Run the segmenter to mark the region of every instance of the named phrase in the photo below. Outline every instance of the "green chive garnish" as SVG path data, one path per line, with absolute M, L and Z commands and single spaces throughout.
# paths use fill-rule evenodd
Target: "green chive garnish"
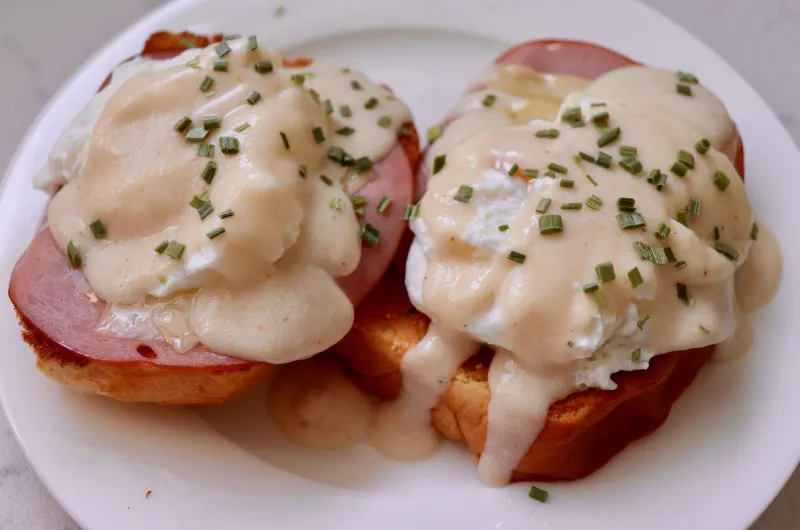
M 592 156 L 582 151 L 578 151 L 578 155 L 581 159 L 589 162 L 594 163 L 596 162 L 596 159 Z
M 319 93 L 315 90 L 309 87 L 308 92 L 309 94 L 315 102 L 319 105 L 320 103 L 320 97 Z M 311 74 L 306 74 L 307 76 Z
M 656 169 L 652 169 L 649 173 L 646 179 L 649 184 L 656 184 L 660 175 L 660 170 Z
M 230 46 L 224 41 L 219 43 L 215 46 L 215 50 L 217 54 L 220 58 L 223 58 L 229 54 L 231 50 Z
M 102 222 L 98 219 L 90 223 L 90 229 L 96 239 L 103 239 L 106 235 L 106 230 Z
M 489 108 L 494 104 L 496 100 L 496 96 L 492 94 L 488 94 L 482 99 L 482 104 L 485 108 Z
M 595 186 L 599 185 L 598 184 L 597 182 L 591 175 L 587 174 L 584 176 Z
M 377 123 L 380 127 L 384 128 L 388 128 L 391 124 L 392 122 L 390 117 L 385 115 L 380 117 L 377 121 Z
M 350 118 L 352 116 L 352 112 L 351 108 L 347 105 L 343 105 L 339 107 L 339 111 L 342 117 L 346 118 Z
M 546 212 L 549 207 L 551 203 L 551 199 L 546 197 L 545 197 L 541 199 L 540 200 L 536 209 L 536 212 L 541 213 L 546 213 Z
M 633 212 L 636 210 L 635 205 L 635 198 L 621 197 L 617 201 L 617 206 L 619 211 L 626 212 Z
M 575 184 L 574 180 L 565 179 L 561 179 L 559 182 L 559 186 L 562 188 L 574 188 Z
M 529 493 L 529 497 L 540 502 L 545 503 L 547 502 L 549 495 L 547 491 L 539 488 L 535 486 L 531 486 Z
M 67 247 L 67 256 L 70 264 L 73 268 L 77 269 L 81 267 L 82 263 L 82 258 L 80 253 L 77 248 L 72 241 L 69 241 Z
M 454 197 L 454 200 L 467 204 L 469 203 L 472 197 L 474 191 L 472 187 L 461 185 L 458 189 Z
M 695 162 L 694 157 L 691 153 L 683 149 L 678 151 L 677 158 L 678 162 L 686 166 L 687 168 L 692 169 L 695 167 Z
M 585 284 L 582 287 L 583 292 L 587 294 L 593 293 L 599 290 L 599 288 L 598 284 L 594 282 L 589 282 L 591 283 Z
M 710 330 L 704 326 L 703 325 L 699 325 L 698 327 L 700 331 L 704 333 L 705 334 L 710 334 Z
M 703 154 L 707 153 L 711 146 L 711 144 L 709 140 L 705 138 L 700 139 L 695 145 L 695 149 L 699 154 Z
M 717 241 L 720 239 L 720 230 L 719 226 L 714 226 L 713 231 L 714 240 Z
M 702 206 L 703 200 L 698 200 L 690 199 L 688 209 L 691 214 L 696 216 L 700 214 L 702 210 Z
M 595 195 L 591 195 L 586 201 L 585 203 L 587 207 L 595 211 L 599 210 L 603 206 L 603 202 L 601 198 L 600 198 Z
M 543 129 L 545 130 L 540 130 L 535 133 L 535 136 L 539 138 L 545 138 L 554 139 L 559 137 L 560 132 L 556 129 Z
M 635 348 L 631 353 L 631 360 L 635 362 L 639 362 L 641 359 L 641 348 Z
M 631 146 L 624 145 L 620 146 L 618 152 L 621 157 L 634 157 L 638 156 L 638 148 Z
M 581 210 L 583 206 L 583 204 L 578 202 L 573 202 L 571 203 L 565 203 L 560 206 L 560 209 L 565 210 Z
M 197 155 L 200 157 L 213 158 L 215 151 L 215 146 L 212 144 L 201 143 L 203 144 L 198 145 Z
M 371 159 L 367 157 L 360 157 L 354 161 L 353 165 L 355 169 L 358 174 L 364 173 L 368 171 L 373 168 L 373 163 Z
M 677 84 L 676 87 L 676 91 L 677 93 L 682 95 L 691 97 L 693 95 L 691 87 L 689 85 L 681 84 Z
M 328 158 L 336 162 L 343 166 L 347 164 L 350 158 L 348 154 L 340 147 L 336 146 L 330 146 L 328 153 Z
M 168 244 L 163 252 L 170 257 L 177 260 L 181 258 L 185 250 L 185 245 L 176 241 L 172 240 Z
M 658 178 L 655 183 L 657 191 L 661 191 L 667 182 L 668 176 L 667 174 L 663 172 L 658 172 L 660 173 Z
M 591 121 L 596 125 L 605 123 L 608 121 L 609 117 L 609 113 L 607 112 L 602 112 L 592 116 Z
M 203 122 L 203 126 L 206 130 L 210 130 L 215 128 L 219 128 L 221 125 L 221 119 L 215 115 L 212 115 L 204 117 Z
M 205 201 L 201 207 L 196 210 L 201 220 L 205 220 L 214 210 L 212 203 L 209 201 Z
M 613 158 L 608 154 L 604 152 L 599 151 L 597 155 L 595 163 L 599 166 L 607 169 L 610 168 L 613 162 Z
M 169 241 L 165 240 L 155 247 L 154 251 L 159 254 L 163 254 L 165 250 L 166 250 L 169 244 Z
M 201 82 L 200 86 L 199 84 L 199 89 L 203 92 L 207 92 L 210 90 L 214 83 L 214 79 L 208 76 L 206 76 Z
M 325 139 L 326 139 L 324 133 L 324 132 L 321 126 L 318 126 L 313 128 L 312 133 L 314 139 L 317 144 L 319 144 L 324 143 Z
M 595 270 L 598 278 L 601 283 L 606 283 L 606 282 L 614 280 L 616 277 L 613 264 L 610 262 L 604 262 L 596 265 Z
M 645 220 L 641 214 L 637 213 L 623 213 L 616 216 L 617 221 L 619 225 L 623 230 L 627 229 L 631 229 L 642 228 L 646 226 Z
M 219 139 L 220 148 L 222 153 L 228 155 L 233 155 L 239 153 L 240 148 L 239 143 L 237 138 L 229 136 L 221 136 Z
M 288 150 L 290 149 L 290 144 L 288 138 L 288 136 L 282 131 L 279 133 L 283 144 L 285 149 Z
M 446 163 L 446 154 L 442 154 L 435 157 L 434 160 L 433 168 L 432 172 L 434 175 L 441 171 L 444 167 Z
M 191 126 L 192 120 L 187 116 L 183 116 L 174 124 L 173 129 L 177 132 L 183 133 L 185 131 Z
M 334 111 L 332 102 L 329 98 L 324 101 L 324 105 L 326 113 L 327 114 L 331 115 Z
M 258 73 L 263 75 L 264 74 L 271 73 L 274 69 L 273 65 L 271 61 L 262 61 L 254 64 L 254 70 Z
M 234 216 L 234 212 L 232 210 L 228 209 L 220 213 L 219 218 L 224 219 Z
M 680 270 L 687 266 L 687 262 L 682 260 L 681 261 L 677 261 L 675 264 L 675 268 L 676 270 Z
M 557 214 L 547 214 L 539 216 L 538 221 L 540 234 L 547 235 L 561 232 L 563 229 L 563 224 L 562 217 Z
M 373 97 L 369 99 L 368 99 L 364 106 L 365 108 L 369 110 L 373 109 L 378 106 L 379 101 L 377 98 Z
M 305 75 L 301 74 L 292 74 L 290 77 L 291 82 L 295 85 L 297 86 L 301 86 L 304 84 L 305 80 Z
M 234 130 L 235 132 L 239 132 L 239 134 L 251 126 L 248 122 L 243 122 L 235 127 Z
M 226 229 L 223 227 L 217 227 L 206 233 L 206 236 L 210 239 L 214 239 L 219 236 L 225 233 Z
M 547 168 L 555 172 L 561 173 L 564 174 L 568 172 L 568 169 L 564 166 L 552 162 L 548 164 Z
M 597 146 L 602 148 L 612 143 L 618 139 L 621 131 L 619 127 L 615 127 L 605 132 L 598 138 L 597 142 Z
M 380 234 L 380 230 L 367 222 L 362 229 L 361 234 L 360 233 L 362 239 L 367 245 L 371 247 L 375 247 L 378 242 Z
M 333 184 L 333 180 L 325 174 L 321 174 L 319 178 L 323 182 L 328 186 L 332 186 Z
M 676 262 L 675 257 L 670 247 L 661 248 L 653 247 L 639 241 L 634 241 L 633 246 L 634 250 L 642 261 L 649 261 L 658 265 L 663 265 Z
M 581 108 L 576 106 L 565 109 L 561 117 L 561 121 L 566 122 L 571 122 L 580 121 L 582 118 L 582 113 Z
M 757 240 L 759 229 L 758 225 L 755 222 L 752 224 L 750 236 L 752 240 Z
M 307 167 L 303 164 L 299 164 L 298 167 L 298 173 L 302 178 L 306 178 L 308 173 Z
M 429 144 L 433 144 L 436 140 L 442 136 L 443 132 L 443 127 L 440 125 L 436 125 L 431 127 L 427 130 L 427 139 Z
M 384 213 L 391 204 L 392 203 L 392 199 L 391 198 L 387 196 L 383 196 L 381 200 L 377 206 L 376 209 L 379 213 Z
M 356 80 L 352 80 L 354 81 L 351 81 L 350 85 L 353 90 L 363 90 L 363 88 L 361 84 Z
M 592 108 L 602 107 L 606 107 L 608 103 L 604 102 L 593 102 L 595 103 L 591 103 L 590 106 Z
M 336 197 L 331 199 L 330 204 L 330 208 L 337 211 L 342 212 L 344 211 L 345 205 L 344 201 L 342 198 Z
M 204 168 L 201 173 L 201 177 L 207 184 L 211 184 L 213 180 L 218 167 L 214 161 L 209 161 Z
M 738 259 L 739 255 L 738 251 L 731 246 L 727 244 L 723 243 L 715 243 L 712 247 L 719 253 L 723 255 L 732 261 L 736 261 Z
M 650 319 L 650 315 L 649 314 L 645 314 L 642 319 L 640 319 L 637 323 L 637 327 L 641 330 L 643 330 L 643 328 L 646 322 Z
M 510 176 L 514 176 L 514 175 L 519 169 L 519 168 L 518 164 L 514 163 L 509 169 L 506 173 Z
M 204 205 L 206 201 L 202 198 L 195 195 L 191 200 L 189 204 L 193 208 L 198 209 Z
M 671 229 L 666 223 L 662 222 L 658 226 L 654 234 L 656 239 L 663 240 L 669 236 Z
M 517 263 L 522 264 L 524 263 L 526 259 L 526 255 L 522 253 L 515 251 L 511 251 L 506 258 Z
M 643 167 L 641 163 L 638 159 L 634 158 L 626 158 L 619 161 L 619 166 L 629 173 L 633 175 L 637 175 L 642 171 Z
M 257 91 L 251 91 L 248 95 L 246 99 L 246 101 L 251 105 L 255 105 L 261 98 L 261 94 Z
M 239 39 L 243 37 L 239 34 L 224 34 L 223 36 L 223 40 L 225 41 L 229 41 Z
M 355 129 L 352 128 L 348 126 L 341 128 L 336 131 L 337 134 L 345 136 L 350 136 L 355 133 Z
M 498 226 L 498 230 L 501 232 L 505 232 L 509 230 L 509 225 L 505 224 Z
M 251 51 L 258 49 L 258 44 L 256 35 L 252 35 L 248 37 L 248 49 Z
M 630 281 L 633 288 L 635 289 L 644 283 L 644 281 L 638 267 L 635 267 L 628 271 L 627 275 Z
M 685 176 L 687 172 L 687 166 L 677 161 L 672 164 L 670 171 L 681 177 Z
M 539 174 L 539 170 L 538 169 L 526 168 L 527 169 L 523 169 L 523 174 L 526 178 L 530 179 L 537 178 Z
M 350 200 L 354 207 L 358 207 L 366 205 L 368 201 L 365 197 L 360 195 L 355 195 L 357 196 L 352 196 Z
M 730 181 L 726 174 L 720 170 L 717 170 L 713 178 L 714 185 L 721 191 L 725 191 L 729 185 Z
M 699 82 L 697 77 L 691 73 L 681 71 L 677 71 L 676 74 L 677 79 L 682 83 L 696 84 Z
M 187 143 L 199 143 L 203 142 L 208 134 L 208 130 L 202 127 L 197 127 L 189 130 L 186 134 L 184 138 Z
M 419 217 L 420 206 L 417 202 L 417 204 L 410 204 L 406 206 L 404 217 L 406 221 Z
M 678 298 L 683 301 L 686 305 L 690 305 L 692 299 L 688 293 L 688 289 L 686 285 L 682 283 L 676 283 L 676 293 Z

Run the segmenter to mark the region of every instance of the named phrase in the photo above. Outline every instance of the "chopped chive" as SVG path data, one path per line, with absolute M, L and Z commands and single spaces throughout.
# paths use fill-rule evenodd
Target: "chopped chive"
M 565 203 L 560 206 L 560 209 L 565 210 L 581 210 L 583 206 L 583 204 L 578 202 L 573 202 L 571 203 Z
M 373 168 L 373 163 L 371 159 L 367 157 L 360 157 L 354 161 L 353 165 L 355 169 L 358 174 L 364 173 L 368 171 Z
M 288 138 L 288 136 L 282 131 L 279 133 L 283 144 L 286 150 L 290 150 L 290 144 Z
M 547 491 L 539 488 L 535 486 L 531 486 L 529 493 L 529 497 L 540 502 L 545 503 L 547 502 L 549 495 Z
M 702 325 L 698 325 L 699 330 L 705 334 L 710 334 L 710 330 L 704 326 Z
M 660 172 L 658 179 L 655 184 L 658 191 L 661 191 L 667 182 L 668 176 L 665 172 Z
M 758 225 L 754 222 L 752 225 L 751 229 L 750 236 L 752 240 L 757 240 L 759 229 Z
M 573 122 L 582 120 L 582 111 L 580 107 L 576 106 L 565 109 L 561 116 L 561 121 L 566 122 Z
M 641 348 L 635 348 L 631 353 L 631 360 L 634 362 L 639 362 L 641 359 L 641 352 L 642 354 Z
M 482 103 L 482 104 L 485 108 L 489 108 L 492 107 L 496 100 L 496 96 L 493 94 L 488 94 L 483 98 Z
M 508 175 L 510 176 L 514 176 L 515 174 L 519 169 L 519 168 L 518 164 L 514 163 L 512 165 L 507 172 Z
M 623 145 L 618 148 L 619 156 L 624 157 L 634 157 L 638 156 L 638 148 L 631 146 Z
M 184 252 L 186 247 L 185 245 L 174 240 L 168 242 L 168 244 L 163 252 L 170 257 L 176 260 L 180 259 Z
M 74 269 L 80 269 L 83 262 L 83 258 L 81 258 L 81 254 L 78 249 L 71 240 L 67 245 L 67 258 L 69 261 L 70 266 Z
M 254 64 L 254 69 L 257 73 L 262 74 L 267 74 L 272 72 L 274 68 L 272 62 L 267 60 L 268 61 L 261 61 Z
M 601 134 L 597 141 L 597 146 L 602 148 L 612 143 L 618 139 L 621 131 L 619 127 L 615 127 Z
M 550 171 L 548 171 L 544 173 L 544 176 L 555 179 L 557 176 L 554 172 Z
M 203 126 L 207 131 L 212 129 L 221 127 L 221 120 L 218 116 L 214 115 L 210 115 L 203 118 Z
M 225 41 L 229 41 L 239 39 L 242 37 L 240 34 L 224 34 L 223 36 L 223 40 Z
M 688 289 L 686 285 L 682 283 L 676 283 L 676 291 L 677 297 L 681 300 L 687 305 L 691 305 L 692 299 L 688 292 Z
M 303 164 L 299 164 L 298 167 L 298 173 L 302 178 L 306 178 L 308 173 L 307 167 Z
M 191 200 L 189 204 L 192 208 L 197 209 L 198 209 L 204 205 L 206 201 L 202 198 L 195 195 Z
M 214 79 L 206 75 L 199 86 L 199 89 L 203 92 L 207 92 L 210 90 L 214 83 Z
M 687 172 L 687 166 L 677 161 L 672 164 L 670 171 L 681 177 L 685 176 Z
M 511 251 L 506 258 L 517 263 L 522 264 L 524 263 L 526 259 L 526 255 L 522 253 L 515 251 Z
M 106 230 L 101 220 L 97 219 L 90 224 L 90 229 L 96 239 L 103 239 L 106 235 Z
M 606 123 L 608 121 L 609 117 L 609 113 L 604 111 L 593 116 L 592 116 L 591 120 L 595 125 L 602 124 Z
M 351 81 L 350 85 L 353 90 L 363 90 L 363 88 L 361 84 L 356 80 L 352 80 L 354 81 Z
M 204 168 L 201 173 L 201 177 L 207 184 L 211 184 L 218 168 L 217 163 L 213 161 L 209 161 Z
M 346 67 L 345 68 L 341 68 L 341 70 L 340 70 L 342 74 L 347 74 L 351 72 L 351 69 Z
M 196 210 L 201 220 L 205 220 L 210 214 L 214 212 L 213 204 L 209 201 L 205 201 L 201 207 Z
M 362 229 L 360 234 L 362 239 L 368 246 L 373 247 L 377 245 L 379 238 L 380 234 L 380 230 L 367 222 Z
M 350 118 L 352 116 L 352 112 L 351 108 L 347 105 L 343 105 L 339 107 L 339 111 L 342 117 L 346 118 Z
M 597 182 L 591 175 L 587 174 L 584 176 L 595 186 L 599 185 L 598 184 Z
M 617 206 L 619 211 L 626 212 L 633 212 L 636 210 L 635 205 L 635 199 L 627 197 L 620 197 L 617 201 Z
M 312 133 L 314 139 L 317 144 L 319 144 L 324 143 L 326 138 L 325 137 L 324 132 L 321 126 L 318 126 L 313 128 Z
M 603 206 L 603 202 L 601 198 L 600 198 L 595 195 L 591 195 L 586 201 L 585 203 L 587 207 L 595 211 L 599 210 Z
M 159 254 L 163 254 L 167 248 L 169 244 L 169 241 L 165 240 L 158 245 L 154 248 L 154 251 Z
M 202 157 L 209 158 L 213 158 L 215 151 L 215 146 L 212 144 L 203 143 L 198 145 L 197 156 Z
M 559 186 L 562 188 L 574 188 L 575 184 L 574 180 L 565 179 L 561 179 L 559 182 Z
M 192 123 L 192 120 L 187 116 L 183 116 L 174 124 L 173 129 L 177 132 L 182 133 L 188 129 Z
M 642 228 L 646 226 L 644 218 L 641 214 L 637 213 L 623 213 L 616 216 L 617 221 L 621 229 L 631 229 Z
M 184 48 L 190 49 L 194 49 L 198 47 L 194 42 L 192 39 L 187 37 L 188 38 L 183 38 L 180 40 L 180 44 L 184 46 Z
M 383 196 L 381 200 L 378 204 L 376 208 L 376 210 L 380 213 L 384 213 L 392 203 L 392 199 L 391 198 L 387 196 Z
M 713 246 L 714 250 L 728 258 L 729 260 L 734 261 L 738 260 L 739 255 L 738 251 L 731 246 L 727 244 L 723 243 L 715 243 Z
M 539 170 L 537 169 L 527 168 L 522 170 L 522 172 L 525 177 L 530 179 L 537 178 L 539 174 Z
M 677 93 L 682 95 L 691 97 L 693 95 L 691 87 L 689 85 L 681 84 L 677 84 L 676 87 L 676 91 Z
M 348 126 L 344 126 L 346 127 L 341 128 L 336 131 L 337 134 L 344 136 L 350 136 L 355 133 L 355 129 L 352 128 Z
M 239 134 L 251 126 L 248 122 L 243 122 L 235 127 L 234 130 L 235 132 L 239 132 Z
M 688 220 L 687 213 L 688 213 L 685 209 L 681 209 L 676 212 L 676 217 L 678 222 L 683 225 L 688 227 Z
M 217 227 L 206 233 L 207 238 L 212 240 L 226 232 L 226 229 L 223 227 Z
M 582 287 L 583 292 L 587 294 L 593 293 L 599 290 L 599 288 L 598 284 L 594 282 L 589 282 L 591 283 L 585 284 Z
M 240 149 L 239 142 L 237 138 L 230 136 L 221 136 L 219 139 L 220 148 L 222 153 L 226 155 L 233 155 L 239 153 Z
M 610 262 L 604 262 L 599 264 L 595 266 L 595 271 L 598 278 L 601 283 L 605 283 L 614 280 L 616 277 L 613 264 Z
M 711 146 L 711 144 L 709 140 L 705 138 L 700 139 L 695 145 L 695 149 L 699 154 L 703 154 L 707 153 Z
M 578 154 L 579 158 L 586 161 L 593 163 L 595 163 L 596 159 L 592 156 L 582 151 L 579 151 Z
M 535 136 L 539 138 L 545 138 L 554 139 L 559 137 L 560 132 L 556 129 L 543 129 L 545 130 L 540 130 L 535 133 Z
M 261 98 L 261 96 L 259 92 L 254 90 L 249 93 L 246 99 L 247 102 L 251 105 L 255 105 Z
M 650 318 L 650 314 L 645 314 L 637 323 L 637 327 L 641 330 L 643 330 L 643 328 L 646 323 Z
M 468 204 L 472 197 L 474 191 L 472 187 L 464 185 L 460 185 L 454 197 L 454 201 L 455 200 L 462 203 Z
M 670 247 L 659 248 L 657 247 L 651 247 L 648 245 L 639 241 L 634 241 L 632 246 L 642 261 L 649 261 L 658 265 L 663 265 L 676 262 L 675 257 Z
M 596 164 L 599 166 L 607 169 L 611 167 L 613 159 L 610 155 L 599 150 L 596 159 Z
M 536 209 L 536 212 L 541 213 L 546 213 L 546 212 L 549 207 L 551 203 L 551 199 L 546 197 L 545 197 L 541 199 L 540 200 Z
M 321 181 L 325 183 L 328 187 L 333 185 L 333 180 L 325 174 L 321 174 L 319 177 Z
M 384 128 L 388 128 L 391 124 L 392 122 L 390 117 L 385 115 L 380 117 L 377 121 L 377 123 L 380 127 Z
M 219 218 L 224 219 L 234 216 L 234 212 L 230 209 L 227 209 L 220 213 Z
M 222 41 L 215 46 L 215 50 L 217 54 L 221 59 L 228 55 L 231 51 L 230 47 L 226 41 Z
M 701 200 L 690 199 L 688 209 L 691 214 L 696 216 L 701 214 L 703 201 Z
M 660 170 L 658 169 L 654 169 L 649 172 L 649 173 L 646 179 L 649 184 L 656 184 L 660 175 Z
M 167 283 L 167 279 L 166 277 L 162 275 L 158 275 L 157 278 L 158 279 L 160 283 L 165 284 Z
M 689 152 L 682 149 L 678 151 L 677 157 L 677 161 L 686 166 L 687 168 L 692 169 L 695 167 L 695 163 L 694 156 Z
M 308 92 L 309 94 L 318 106 L 320 103 L 320 97 L 319 93 L 315 90 L 309 87 Z M 311 74 L 306 74 L 306 78 L 307 77 Z
M 546 214 L 539 216 L 538 221 L 540 234 L 547 235 L 561 232 L 563 229 L 563 221 L 561 216 L 557 214 Z
M 195 57 L 189 61 L 187 61 L 184 65 L 190 68 L 197 69 L 201 69 L 200 65 L 199 64 L 199 57 Z
M 367 200 L 364 196 L 358 195 L 351 197 L 351 202 L 355 208 L 356 207 L 363 206 L 367 204 Z
M 405 209 L 404 220 L 408 221 L 419 216 L 420 204 L 408 204 Z
M 666 223 L 662 222 L 658 226 L 654 234 L 656 239 L 663 240 L 669 236 L 671 229 Z
M 713 233 L 715 242 L 716 240 L 717 242 L 720 238 L 720 231 L 719 226 L 714 226 Z
M 676 74 L 677 79 L 682 83 L 696 84 L 699 82 L 697 77 L 691 73 L 681 71 L 677 71 Z
M 189 130 L 186 134 L 184 138 L 187 143 L 200 143 L 204 141 L 209 132 L 205 128 L 201 127 L 197 127 Z
M 326 99 L 324 102 L 324 106 L 326 113 L 330 115 L 334 112 L 332 101 L 330 99 Z
M 498 230 L 501 232 L 505 232 L 509 230 L 509 225 L 505 224 L 498 226 Z
M 606 107 L 608 103 L 604 102 L 594 102 L 590 104 L 591 109 L 592 108 L 602 107 Z
M 564 166 L 552 162 L 548 164 L 547 168 L 555 172 L 561 173 L 564 174 L 568 172 L 568 169 Z
M 328 158 L 338 163 L 343 166 L 347 164 L 350 157 L 341 147 L 335 146 L 330 146 L 328 153 Z
M 290 77 L 291 82 L 295 85 L 298 86 L 302 86 L 304 83 L 306 78 L 305 75 L 301 74 L 292 74 Z
M 345 207 L 345 203 L 343 199 L 339 197 L 336 197 L 331 199 L 330 204 L 330 208 L 337 211 L 342 212 L 344 211 Z
M 251 51 L 258 49 L 258 44 L 256 35 L 252 35 L 248 37 L 248 49 Z
M 369 99 L 365 103 L 364 107 L 369 110 L 371 110 L 378 106 L 379 101 L 377 98 L 373 97 Z
M 443 129 L 442 125 L 436 125 L 427 129 L 427 139 L 429 144 L 433 144 L 437 139 L 441 137 L 443 133 Z
M 637 175 L 643 170 L 643 166 L 639 160 L 635 158 L 625 158 L 619 162 L 619 166 L 629 173 L 633 175 Z
M 682 260 L 680 261 L 675 262 L 675 268 L 676 270 L 680 270 L 687 266 L 687 262 Z
M 434 175 L 440 172 L 444 167 L 446 163 L 446 154 L 442 154 L 435 157 L 432 172 Z
M 726 174 L 720 170 L 717 170 L 713 178 L 713 183 L 720 191 L 724 191 L 729 187 L 730 181 Z
M 628 271 L 627 275 L 630 281 L 633 288 L 635 289 L 639 286 L 643 284 L 644 282 L 643 278 L 637 266 Z

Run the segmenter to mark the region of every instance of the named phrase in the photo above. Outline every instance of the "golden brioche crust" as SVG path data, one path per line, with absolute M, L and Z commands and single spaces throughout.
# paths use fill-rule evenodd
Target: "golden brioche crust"
M 619 388 L 612 391 L 593 389 L 577 392 L 551 406 L 545 427 L 515 471 L 514 480 L 571 480 L 584 477 L 599 468 L 631 442 L 654 431 L 666 420 L 672 405 L 695 377 L 700 368 L 712 353 L 713 347 L 663 355 L 652 360 L 648 370 L 616 373 L 613 377 Z M 357 312 L 352 330 L 333 350 L 355 373 L 355 383 L 384 399 L 392 399 L 398 396 L 402 387 L 401 362 L 407 350 L 423 338 L 429 319 L 414 310 L 406 296 L 402 281 L 397 275 L 388 274 Z M 451 385 L 432 412 L 432 425 L 446 438 L 465 441 L 476 456 L 482 452 L 485 441 L 490 393 L 487 380 L 492 351 L 484 350 L 463 364 L 453 377 Z

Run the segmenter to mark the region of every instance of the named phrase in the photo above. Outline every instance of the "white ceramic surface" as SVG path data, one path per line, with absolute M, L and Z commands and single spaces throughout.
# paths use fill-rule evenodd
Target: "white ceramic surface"
M 552 502 L 545 506 L 528 501 L 523 485 L 494 491 L 480 486 L 471 459 L 461 447 L 450 446 L 432 461 L 408 466 L 385 462 L 367 448 L 345 455 L 310 455 L 282 443 L 267 425 L 258 426 L 262 407 L 259 390 L 227 407 L 176 409 L 130 406 L 64 393 L 35 373 L 29 353 L 18 338 L 9 302 L 0 303 L 0 335 L 7 343 L 0 361 L 0 392 L 9 417 L 29 457 L 50 489 L 79 523 L 92 528 L 199 528 L 279 526 L 331 528 L 417 527 L 509 528 L 734 528 L 747 526 L 764 508 L 796 464 L 800 448 L 800 430 L 791 421 L 800 392 L 793 379 L 800 362 L 791 352 L 800 345 L 800 337 L 790 321 L 799 289 L 795 277 L 785 277 L 781 294 L 761 317 L 754 353 L 743 361 L 706 367 L 660 432 L 631 448 L 585 482 L 549 486 Z M 354 66 L 393 86 L 412 106 L 422 129 L 438 118 L 451 102 L 465 81 L 508 44 L 531 37 L 559 36 L 598 41 L 651 64 L 693 70 L 727 103 L 747 145 L 748 183 L 756 207 L 784 244 L 786 271 L 800 264 L 800 253 L 786 245 L 792 238 L 792 181 L 784 176 L 800 170 L 800 155 L 772 113 L 750 87 L 704 46 L 676 26 L 643 7 L 621 0 L 605 0 L 602 6 L 580 1 L 495 2 L 492 6 L 411 0 L 395 5 L 359 0 L 350 2 L 357 11 L 337 9 L 322 0 L 312 0 L 293 6 L 293 16 L 275 20 L 271 3 L 238 0 L 220 10 L 217 2 L 187 1 L 169 5 L 137 24 L 102 51 L 65 86 L 44 112 L 12 162 L 0 204 L 0 235 L 6 243 L 0 256 L 0 281 L 6 281 L 13 263 L 34 231 L 46 199 L 29 188 L 29 177 L 41 162 L 57 133 L 115 63 L 137 50 L 150 30 L 161 28 L 254 32 L 289 54 L 309 55 Z M 266 440 L 274 440 L 274 450 L 266 451 Z

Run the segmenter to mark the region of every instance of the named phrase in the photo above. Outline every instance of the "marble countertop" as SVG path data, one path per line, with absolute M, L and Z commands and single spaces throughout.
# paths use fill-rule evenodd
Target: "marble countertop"
M 99 47 L 132 22 L 160 4 L 162 0 L 127 0 L 123 2 L 102 0 L 26 0 L 0 0 L 0 66 L 4 72 L 14 70 L 15 76 L 4 76 L 0 91 L 0 114 L 5 118 L 5 131 L 24 131 L 45 103 L 64 81 Z M 800 1 L 793 0 L 642 0 L 691 30 L 718 52 L 747 78 L 773 108 L 796 142 L 800 144 L 800 100 L 797 96 L 800 74 L 796 53 L 800 46 Z M 25 529 L 76 529 L 76 525 L 51 497 L 27 463 L 16 442 L 4 415 L 0 414 L 0 530 Z M 800 471 L 796 471 L 783 491 L 754 526 L 752 530 L 787 530 L 800 528 Z M 5 168 L 16 147 L 16 141 L 7 135 L 5 141 L 0 143 L 0 168 Z

